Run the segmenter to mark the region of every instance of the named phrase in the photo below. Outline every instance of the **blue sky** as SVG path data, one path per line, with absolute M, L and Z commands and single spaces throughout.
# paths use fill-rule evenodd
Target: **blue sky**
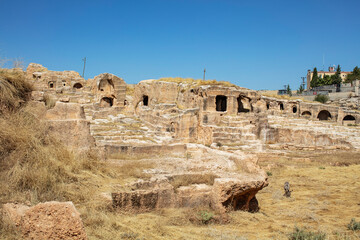
M 207 71 L 206 78 L 229 81 L 243 87 L 254 89 L 278 89 L 289 83 L 293 90 L 299 87 L 302 76 L 306 76 L 306 70 L 315 67 L 322 70 L 324 54 L 326 68 L 331 64 L 340 64 L 345 71 L 351 71 L 360 62 L 360 1 L 356 0 L 335 1 L 307 0 L 298 1 L 292 0 L 281 1 L 273 0 L 260 1 L 200 0 L 181 0 L 81 1 L 55 1 L 51 0 L 39 1 L 0 0 L 0 58 L 22 58 L 26 65 L 31 62 L 41 63 L 51 70 L 74 70 L 81 73 L 83 65 L 82 59 L 87 56 L 85 78 L 91 78 L 103 72 L 109 72 L 121 77 L 128 83 L 135 83 L 145 79 L 165 77 L 183 77 L 202 78 L 204 67 Z

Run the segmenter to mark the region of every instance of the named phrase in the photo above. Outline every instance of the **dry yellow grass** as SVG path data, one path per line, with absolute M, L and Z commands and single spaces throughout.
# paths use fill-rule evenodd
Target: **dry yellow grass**
M 0 114 L 3 112 L 13 111 L 14 110 L 21 106 L 21 104 L 25 102 L 29 97 L 32 90 L 32 86 L 27 82 L 25 80 L 25 76 L 23 72 L 19 70 L 13 69 L 0 69 Z
M 161 78 L 157 80 L 160 81 L 179 83 L 187 84 L 195 86 L 210 85 L 218 85 L 230 87 L 235 87 L 236 85 L 226 81 L 207 80 L 205 80 L 188 78 L 173 77 L 170 77 L 166 78 Z
M 126 87 L 126 95 L 131 96 L 135 95 L 134 94 L 135 88 L 133 84 L 127 84 Z
M 182 186 L 188 186 L 194 184 L 203 184 L 212 185 L 214 184 L 214 180 L 217 176 L 214 174 L 209 173 L 207 174 L 195 174 L 177 175 L 173 176 L 170 180 L 170 182 L 173 186 L 176 189 Z

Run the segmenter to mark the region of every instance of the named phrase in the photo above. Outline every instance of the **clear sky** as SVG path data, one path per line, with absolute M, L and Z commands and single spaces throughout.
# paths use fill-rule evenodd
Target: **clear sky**
M 243 87 L 254 89 L 279 89 L 285 84 L 289 84 L 293 90 L 297 89 L 307 70 L 314 67 L 323 68 L 323 55 L 325 60 L 325 69 L 331 64 L 340 64 L 345 71 L 351 71 L 356 65 L 360 65 L 360 0 L 333 1 L 329 0 L 266 0 L 262 1 L 220 0 L 146 0 L 113 1 L 47 0 L 42 1 L 32 0 L 0 0 L 0 58 L 22 58 L 26 65 L 31 62 L 39 63 L 51 70 L 74 70 L 82 73 L 83 64 L 82 60 L 86 55 L 87 59 L 85 78 L 91 78 L 103 72 L 109 72 L 121 77 L 128 83 L 135 83 L 145 79 L 165 77 L 180 77 L 203 78 L 203 68 L 207 70 L 206 78 L 229 81 Z

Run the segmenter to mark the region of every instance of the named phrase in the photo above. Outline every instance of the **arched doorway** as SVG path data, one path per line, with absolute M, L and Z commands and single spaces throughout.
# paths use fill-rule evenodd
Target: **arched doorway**
M 355 124 L 356 122 L 356 120 L 354 116 L 350 115 L 346 115 L 343 119 L 343 123 L 344 125 Z
M 250 102 L 248 98 L 245 98 L 240 96 L 237 98 L 238 106 L 238 112 L 250 112 L 250 109 L 247 108 L 243 105 L 245 104 L 249 106 L 250 105 L 249 101 Z
M 310 111 L 304 111 L 301 115 L 306 118 L 310 118 L 312 114 L 311 113 Z
M 325 110 L 321 110 L 323 111 L 320 111 L 317 117 L 318 119 L 322 121 L 326 120 L 330 120 L 331 119 L 331 115 L 329 111 Z
M 100 102 L 100 107 L 112 107 L 113 105 L 113 98 L 105 97 L 103 97 Z

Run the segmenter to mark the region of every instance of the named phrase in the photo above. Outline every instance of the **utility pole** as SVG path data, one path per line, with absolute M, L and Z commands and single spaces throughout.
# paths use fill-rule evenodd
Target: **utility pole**
M 301 77 L 302 81 L 303 89 L 305 89 L 305 77 Z
M 204 72 L 203 79 L 205 82 L 205 77 L 206 69 L 204 67 Z
M 85 69 L 86 61 L 86 57 L 83 59 L 82 59 L 84 62 L 83 74 L 82 77 L 84 78 Z

